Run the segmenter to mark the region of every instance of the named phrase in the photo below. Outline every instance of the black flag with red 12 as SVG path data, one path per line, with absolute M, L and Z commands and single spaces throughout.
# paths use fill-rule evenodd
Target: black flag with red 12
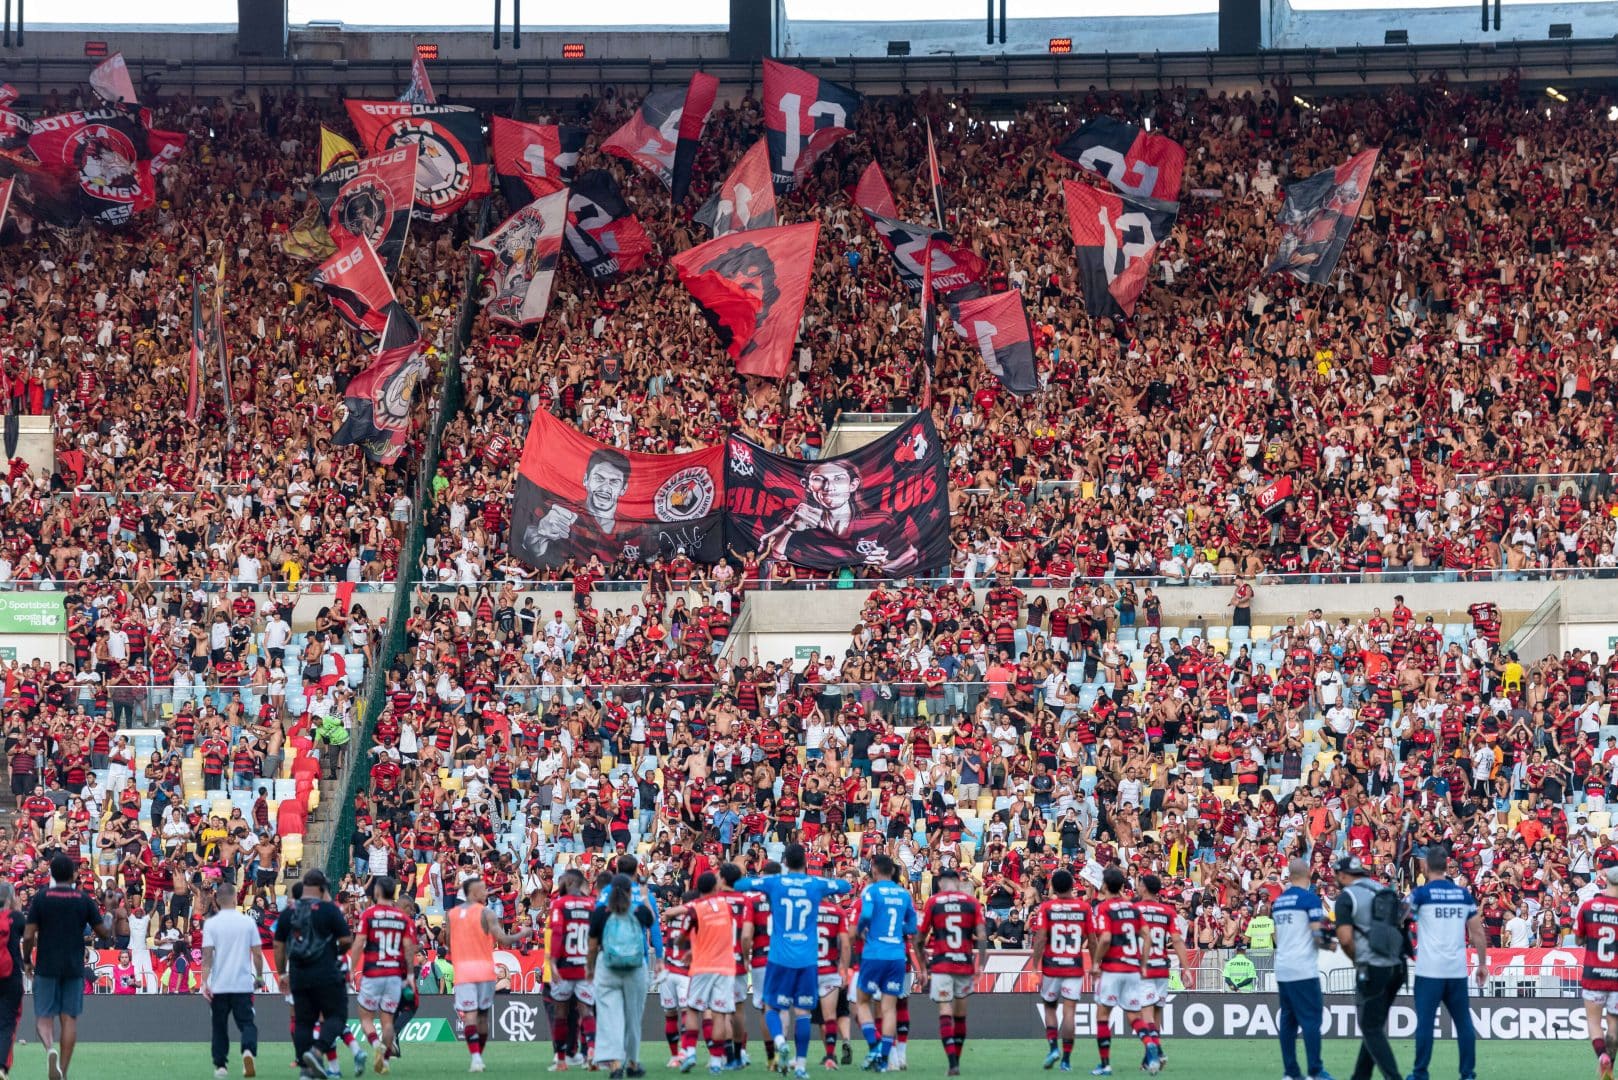
M 975 343 L 985 364 L 1007 390 L 1019 396 L 1037 392 L 1040 388 L 1035 360 L 1031 329 L 1020 293 L 1009 291 L 962 301 L 951 305 L 951 312 L 958 332 Z
M 1177 216 L 1178 204 L 1119 195 L 1070 180 L 1064 182 L 1064 191 L 1071 232 L 1078 249 L 1081 282 L 1087 310 L 1092 318 L 1131 316 L 1138 298 L 1144 289 L 1156 247 L 1169 233 Z
M 855 114 L 863 98 L 855 91 L 819 78 L 803 70 L 771 60 L 764 60 L 763 105 L 773 180 L 777 194 L 792 191 L 799 185 L 821 155 L 841 138 L 851 133 Z
M 593 170 L 578 176 L 571 187 L 564 238 L 567 248 L 593 281 L 599 284 L 611 282 L 641 266 L 652 249 L 651 241 L 640 222 L 627 205 L 613 176 L 604 170 Z
M 509 206 L 515 210 L 534 200 L 566 187 L 573 180 L 579 156 L 588 134 L 586 129 L 562 125 L 531 124 L 497 116 L 491 118 L 490 141 L 495 174 L 502 194 Z
M 1178 201 L 1185 158 L 1184 146 L 1165 136 L 1149 133 L 1137 126 L 1108 117 L 1095 117 L 1068 136 L 1054 151 L 1057 155 L 1104 178 L 1120 193 L 1169 201 Z

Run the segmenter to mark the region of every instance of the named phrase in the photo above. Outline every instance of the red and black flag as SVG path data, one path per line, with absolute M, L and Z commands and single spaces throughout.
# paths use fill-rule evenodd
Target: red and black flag
M 763 106 L 773 180 L 777 194 L 794 190 L 808 174 L 817 159 L 836 142 L 852 132 L 853 119 L 862 99 L 855 91 L 819 78 L 801 69 L 766 59 L 764 63 Z
M 678 254 L 671 263 L 735 362 L 738 373 L 775 379 L 783 376 L 788 368 L 813 270 L 819 227 L 817 222 L 730 234 Z
M 1279 222 L 1282 236 L 1276 253 L 1265 273 L 1285 272 L 1308 284 L 1325 284 L 1337 264 L 1368 191 L 1380 149 L 1365 150 L 1333 169 L 1322 170 L 1286 187 Z
M 868 214 L 889 218 L 898 218 L 898 212 L 896 202 L 880 165 L 874 160 L 865 167 L 851 196 L 856 206 Z
M 339 245 L 337 253 L 321 265 L 311 277 L 311 282 L 326 294 L 345 321 L 359 331 L 379 336 L 386 327 L 389 307 L 395 302 L 395 296 L 384 268 L 376 253 L 363 238 L 351 238 Z
M 384 311 L 385 324 L 374 362 L 344 387 L 345 419 L 332 438 L 333 445 L 360 444 L 372 461 L 390 465 L 398 459 L 409 437 L 416 385 L 427 375 L 421 331 L 402 304 L 394 302 Z
M 1033 346 L 1033 337 L 1021 294 L 1015 290 L 966 300 L 952 305 L 952 316 L 958 332 L 976 344 L 986 366 L 1007 390 L 1019 396 L 1037 392 L 1040 388 Z
M 200 416 L 204 359 L 209 347 L 209 333 L 202 314 L 200 283 L 193 273 L 191 305 L 192 311 L 190 345 L 188 357 L 185 417 L 189 422 L 196 422 Z
M 727 441 L 725 485 L 729 547 L 758 552 L 762 557 L 816 569 L 869 568 L 893 575 L 924 574 L 947 568 L 951 552 L 947 456 L 929 412 L 920 412 L 882 438 L 847 455 L 812 461 L 783 457 L 733 433 Z
M 699 72 L 693 75 L 689 84 L 677 130 L 678 137 L 672 169 L 671 192 L 672 202 L 677 206 L 683 202 L 689 190 L 693 165 L 702 134 L 716 98 L 719 81 L 716 77 Z
M 522 207 L 488 236 L 471 244 L 485 259 L 492 290 L 485 304 L 494 321 L 514 326 L 532 325 L 543 319 L 548 307 L 566 219 L 568 197 L 566 191 L 558 191 Z
M 969 248 L 956 243 L 951 235 L 935 227 L 901 221 L 891 215 L 894 205 L 893 197 L 879 168 L 874 163 L 867 168 L 852 196 L 867 220 L 878 233 L 893 260 L 900 278 L 913 294 L 921 289 L 926 271 L 931 270 L 934 295 L 945 299 L 962 296 L 962 290 L 972 290 L 966 295 L 981 295 L 980 283 L 987 273 L 987 264 Z M 890 210 L 887 216 L 879 208 Z
M 702 131 L 715 100 L 718 82 L 716 77 L 699 72 L 693 75 L 686 89 L 665 89 L 648 94 L 633 115 L 600 146 L 603 151 L 633 162 L 653 173 L 672 193 L 676 205 L 683 199 L 690 182 L 690 169 Z
M 7 177 L 7 179 L 0 179 L 0 230 L 3 230 L 11 205 L 14 192 L 15 180 Z
M 1178 213 L 1178 204 L 1116 194 L 1070 180 L 1064 182 L 1064 193 L 1071 231 L 1078 250 L 1081 280 L 1087 310 L 1092 318 L 1132 315 L 1137 299 L 1145 287 L 1155 247 L 1168 235 Z
M 770 172 L 767 141 L 761 139 L 745 153 L 718 189 L 695 214 L 695 219 L 710 229 L 715 238 L 743 230 L 774 227 L 778 222 L 775 194 Z
M 1057 155 L 1077 166 L 1091 171 L 1104 178 L 1120 193 L 1172 202 L 1178 201 L 1185 158 L 1185 148 L 1166 136 L 1148 133 L 1138 126 L 1104 116 L 1091 119 L 1067 137 L 1054 151 Z
M 417 146 L 408 144 L 392 148 L 376 156 L 336 165 L 318 177 L 312 188 L 334 241 L 340 244 L 349 237 L 366 240 L 376 252 L 390 277 L 395 273 L 407 238 L 414 200 Z
M 614 176 L 603 170 L 593 170 L 577 176 L 569 192 L 568 219 L 564 235 L 568 249 L 594 283 L 605 284 L 640 267 L 652 249 L 650 238 L 623 198 Z
M 490 193 L 487 144 L 479 111 L 467 106 L 349 99 L 345 105 L 366 152 L 373 156 L 412 143 L 418 148 L 415 184 L 415 214 L 423 220 L 442 221 L 471 202 Z
M 572 559 L 582 563 L 594 556 L 608 563 L 621 559 L 638 563 L 683 552 L 696 562 L 713 563 L 724 555 L 724 448 L 716 446 L 679 454 L 650 454 L 627 451 L 591 439 L 542 408 L 535 413 L 519 464 L 508 548 L 524 562 L 534 567 L 558 567 Z
M 418 54 L 413 58 L 411 82 L 399 99 L 402 102 L 417 104 L 435 104 L 437 99 L 425 66 L 425 60 Z
M 11 109 L 8 102 L 0 103 L 0 150 L 19 150 L 26 146 L 35 129 L 34 122 L 22 114 Z
M 568 186 L 573 180 L 578 160 L 588 133 L 585 128 L 527 123 L 497 116 L 491 118 L 490 139 L 495 174 L 502 194 L 509 206 L 514 209 Z
M 38 119 L 27 144 L 59 195 L 75 204 L 76 212 L 102 226 L 128 225 L 134 214 L 155 204 L 147 129 L 137 108 L 109 105 Z

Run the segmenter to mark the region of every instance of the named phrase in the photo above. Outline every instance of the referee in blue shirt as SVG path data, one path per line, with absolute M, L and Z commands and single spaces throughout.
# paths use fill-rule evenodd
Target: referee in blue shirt
M 1322 941 L 1328 941 L 1325 908 L 1318 894 L 1310 886 L 1311 873 L 1308 861 L 1296 857 L 1288 863 L 1289 887 L 1272 903 L 1271 916 L 1275 924 L 1274 974 L 1279 1001 L 1278 1029 L 1285 1080 L 1331 1080 L 1322 1063 L 1322 1026 L 1323 1006 L 1318 957 Z M 1296 1036 L 1302 1031 L 1308 1066 L 1307 1074 L 1300 1071 L 1296 1053 Z
M 1414 1002 L 1416 1015 L 1415 1064 L 1408 1080 L 1428 1080 L 1437 1012 L 1441 1002 L 1455 1025 L 1459 1056 L 1460 1080 L 1474 1080 L 1476 1074 L 1475 1033 L 1469 1009 L 1469 986 L 1466 949 L 1469 943 L 1476 953 L 1475 974 L 1480 982 L 1486 977 L 1486 939 L 1477 903 L 1469 891 L 1448 878 L 1448 853 L 1436 845 L 1426 850 L 1426 882 L 1415 890 L 1408 901 L 1416 924 L 1416 953 L 1414 969 Z

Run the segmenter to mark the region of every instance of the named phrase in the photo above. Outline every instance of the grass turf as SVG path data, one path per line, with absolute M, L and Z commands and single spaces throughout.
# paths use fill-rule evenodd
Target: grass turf
M 69 1080 L 177 1080 L 212 1077 L 204 1014 L 199 1011 L 196 1043 L 82 1044 L 75 1053 Z M 1164 1040 L 1170 1063 L 1161 1075 L 1196 1080 L 1276 1080 L 1282 1075 L 1277 1047 L 1273 1039 L 1223 1040 L 1182 1038 Z M 1595 1076 L 1594 1060 L 1588 1043 L 1567 1041 L 1479 1041 L 1479 1075 L 1490 1080 L 1560 1080 Z M 963 1075 L 999 1079 L 1061 1075 L 1041 1071 L 1045 1042 L 1036 1034 L 1025 1040 L 969 1040 L 962 1066 Z M 392 1077 L 432 1079 L 466 1074 L 469 1057 L 461 1044 L 407 1045 L 403 1059 L 393 1063 Z M 494 1042 L 486 1053 L 489 1080 L 534 1080 L 550 1062 L 550 1044 Z M 284 1039 L 264 1043 L 258 1056 L 258 1075 L 269 1080 L 292 1080 L 291 1047 Z M 935 1041 L 911 1044 L 909 1074 L 941 1077 L 946 1069 L 942 1049 Z M 1325 1066 L 1340 1080 L 1350 1077 L 1358 1044 L 1347 1040 L 1327 1040 Z M 12 1078 L 45 1077 L 45 1055 L 33 1039 L 16 1050 Z M 1113 1064 L 1116 1077 L 1139 1076 L 1140 1047 L 1131 1040 L 1116 1040 Z M 1454 1043 L 1439 1042 L 1431 1071 L 1432 1080 L 1450 1080 L 1458 1074 Z M 1073 1077 L 1086 1076 L 1096 1062 L 1094 1039 L 1080 1039 L 1073 1052 Z M 646 1048 L 649 1079 L 680 1075 L 664 1068 L 667 1047 L 659 1042 Z M 1402 1071 L 1409 1071 L 1414 1046 L 1408 1039 L 1393 1042 Z M 765 1080 L 770 1074 L 757 1062 L 742 1075 Z M 348 1051 L 338 1048 L 345 1076 L 354 1075 Z M 240 1077 L 240 1063 L 233 1049 L 230 1066 L 231 1077 Z M 860 1045 L 853 1065 L 840 1071 L 859 1075 Z M 693 1076 L 706 1076 L 706 1054 Z M 815 1062 L 812 1073 L 827 1075 Z

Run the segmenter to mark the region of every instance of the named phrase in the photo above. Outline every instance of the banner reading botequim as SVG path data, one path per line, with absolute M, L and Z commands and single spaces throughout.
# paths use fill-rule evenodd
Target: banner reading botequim
M 683 550 L 694 562 L 716 562 L 723 553 L 722 448 L 717 446 L 682 454 L 648 454 L 623 451 L 591 439 L 542 409 L 535 415 L 519 465 L 509 547 L 521 560 L 535 567 L 559 567 L 571 558 L 583 562 L 596 555 L 608 564 L 620 558 L 645 562 Z
M 940 440 L 929 413 L 912 417 L 887 436 L 848 455 L 817 461 L 793 459 L 771 453 L 739 435 L 731 435 L 726 448 L 726 483 L 730 546 L 801 566 L 827 570 L 873 566 L 893 575 L 919 573 L 946 567 L 950 553 L 947 466 Z

